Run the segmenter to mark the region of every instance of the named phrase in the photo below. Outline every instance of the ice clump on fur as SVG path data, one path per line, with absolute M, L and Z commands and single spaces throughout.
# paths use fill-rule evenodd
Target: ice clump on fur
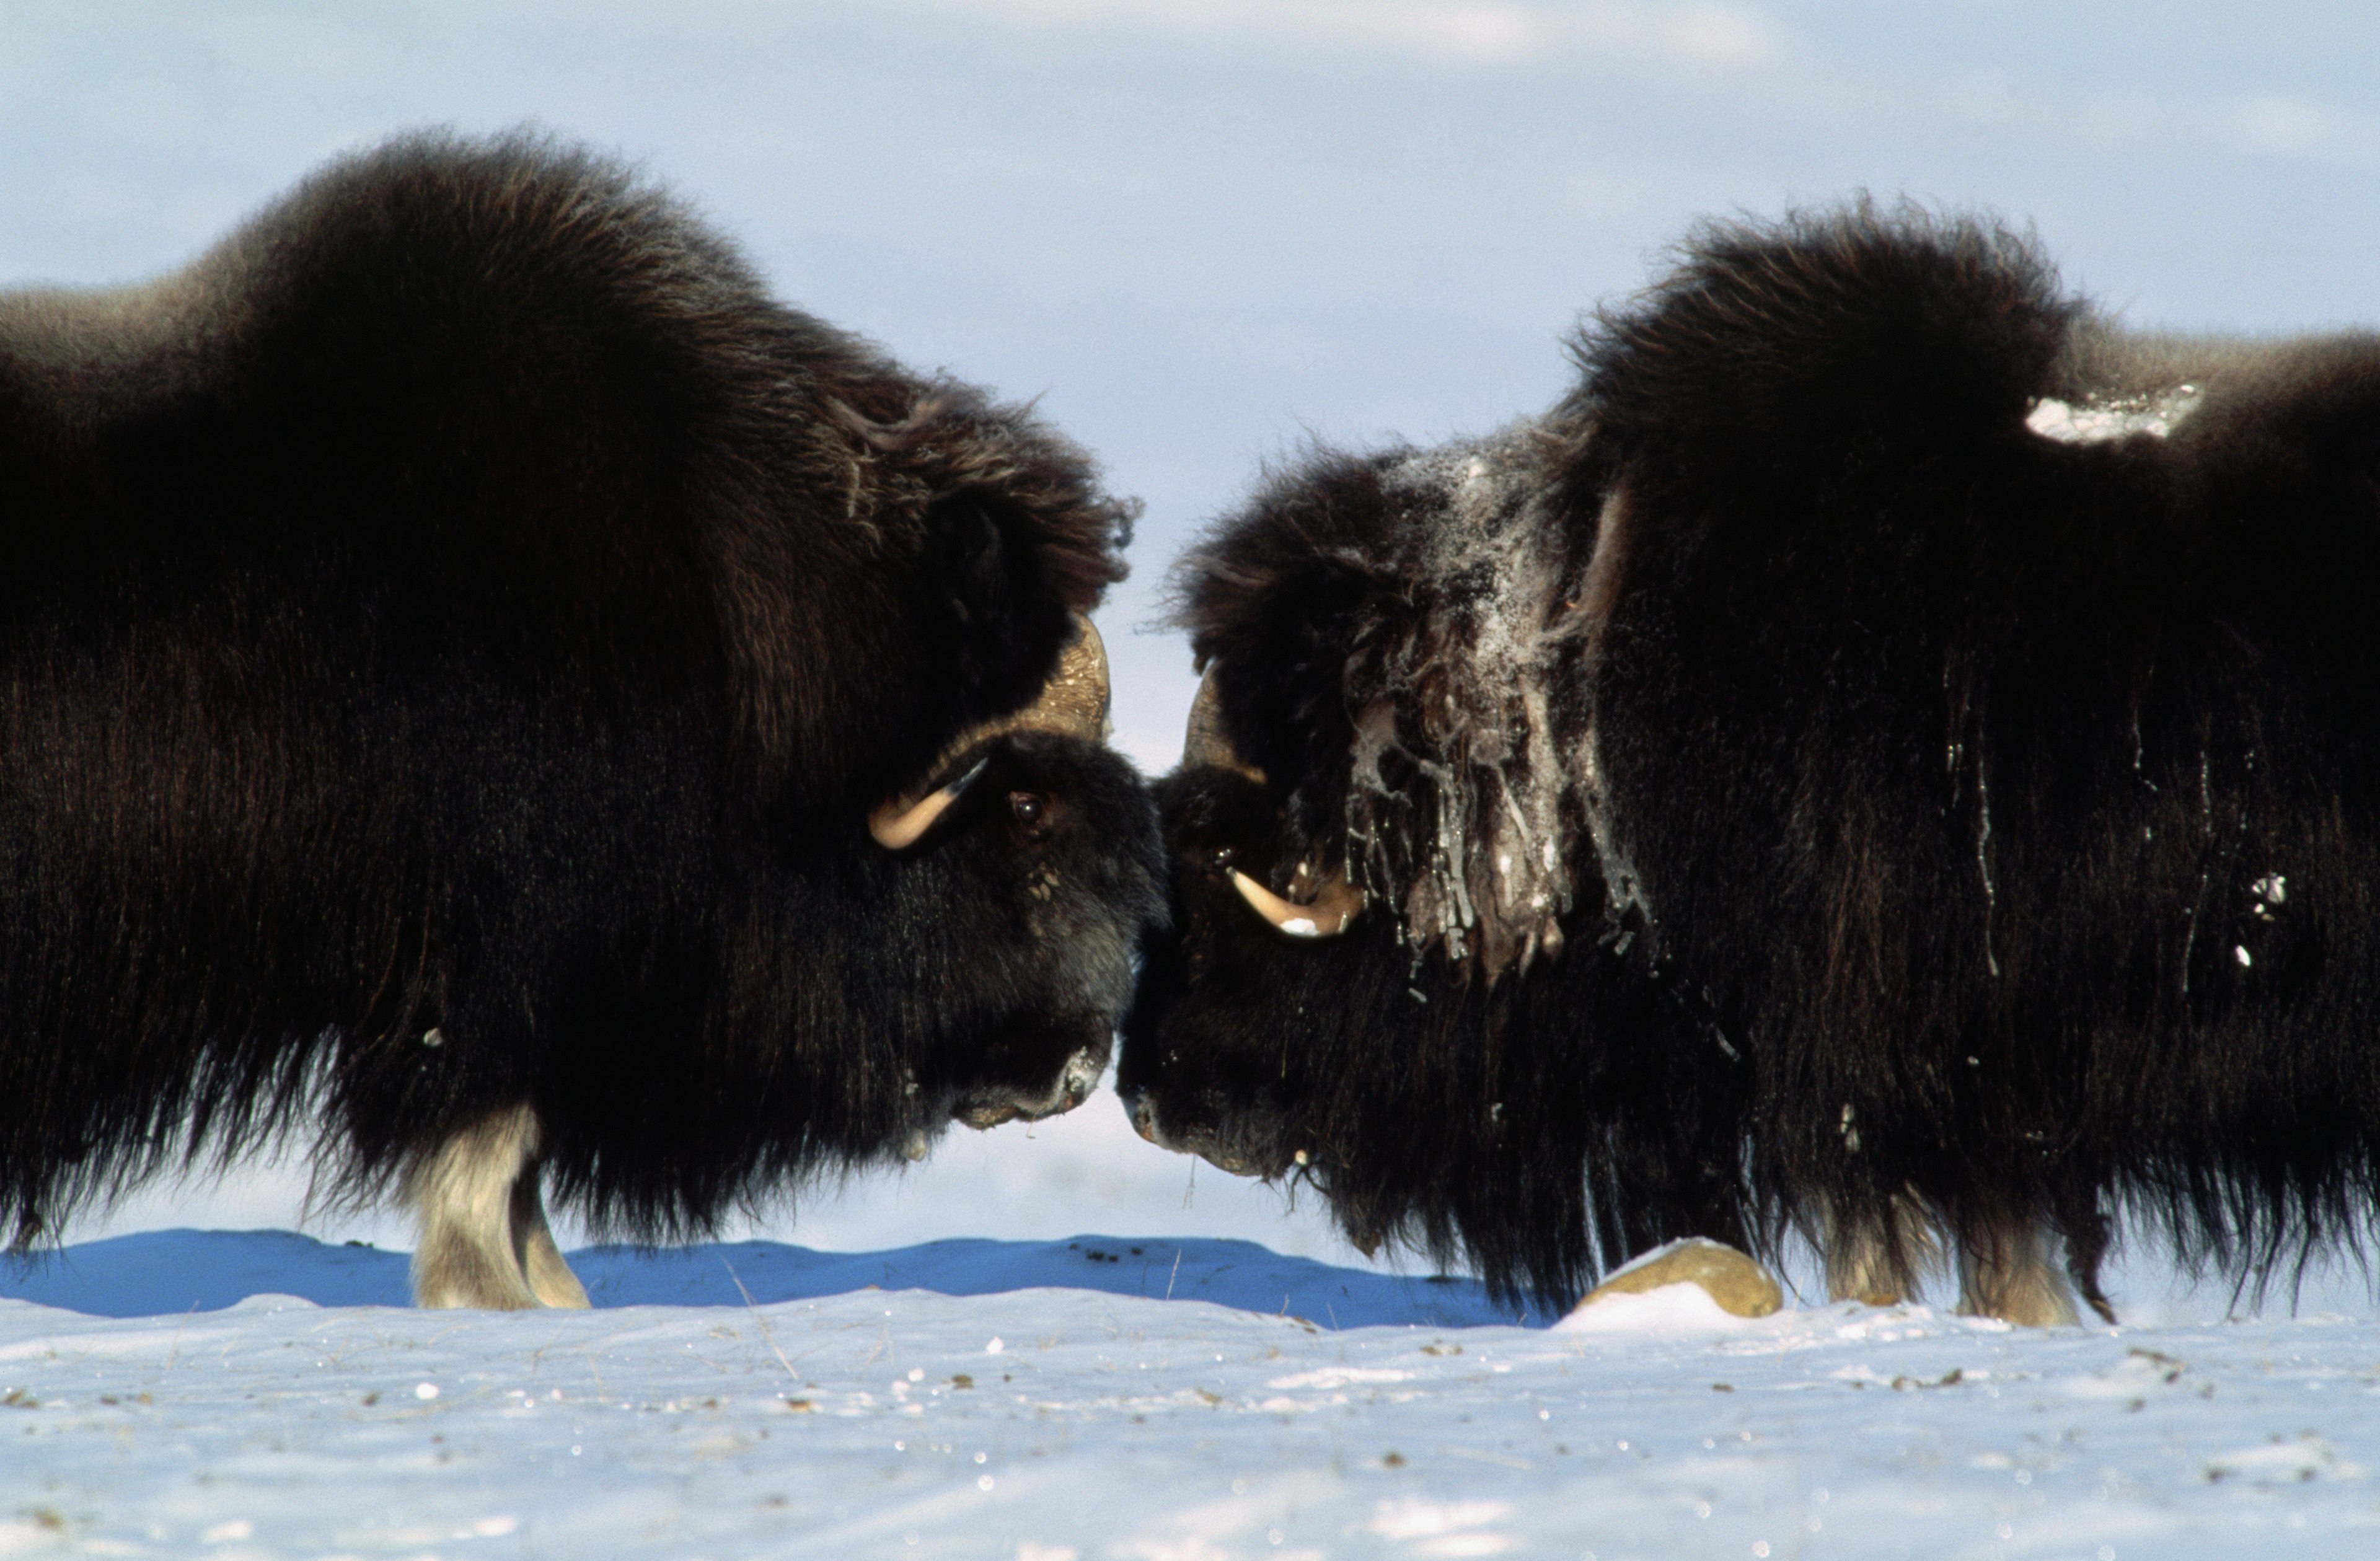
M 1558 917 L 1572 905 L 1573 825 L 1565 801 L 1574 782 L 1557 735 L 1552 700 L 1566 651 L 1584 627 L 1568 601 L 1562 526 L 1547 502 L 1550 439 L 1538 424 L 1524 421 L 1487 439 L 1417 453 L 1382 474 L 1386 496 L 1428 522 L 1406 528 L 1413 556 L 1399 562 L 1410 591 L 1357 637 L 1345 684 L 1359 706 L 1347 803 L 1348 857 L 1367 890 L 1399 907 L 1406 938 L 1417 950 L 1438 942 L 1451 960 L 1476 953 L 1490 978 L 1560 949 Z M 1390 756 L 1401 758 L 1422 783 L 1402 791 Z
M 2163 439 L 2199 405 L 2203 394 L 2196 385 L 2183 384 L 2164 392 L 2075 405 L 2051 397 L 2036 401 L 2025 421 L 2033 432 L 2066 443 L 2096 443 L 2143 434 Z

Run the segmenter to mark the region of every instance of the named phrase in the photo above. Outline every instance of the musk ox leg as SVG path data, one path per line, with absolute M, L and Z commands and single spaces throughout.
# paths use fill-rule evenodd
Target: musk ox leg
M 2103 1321 L 2112 1325 L 2119 1321 L 2115 1311 L 2100 1282 L 2100 1272 L 2113 1240 L 2109 1221 L 2098 1211 L 2095 1202 L 2081 1212 L 2062 1218 L 2066 1240 L 2068 1274 L 2080 1296 Z
M 542 1305 L 554 1308 L 589 1309 L 590 1300 L 560 1252 L 548 1225 L 542 1198 L 539 1166 L 532 1161 L 514 1182 L 512 1228 L 519 1259 L 533 1294 Z
M 1917 1291 L 1922 1274 L 1940 1262 L 1931 1222 L 1920 1203 L 1905 1193 L 1894 1200 L 1893 1215 L 1889 1221 L 1869 1214 L 1831 1213 L 1826 1221 L 1823 1247 L 1829 1301 L 1853 1301 L 1876 1307 L 1898 1304 Z
M 2002 1221 L 1961 1240 L 1959 1255 L 1960 1314 L 1995 1317 L 2012 1324 L 2033 1326 L 2074 1325 L 2080 1321 L 2074 1295 L 2060 1266 L 2053 1260 L 2053 1236 L 2042 1226 Z
M 586 1306 L 587 1298 L 552 1243 L 537 1188 L 540 1131 L 535 1113 L 525 1105 L 496 1112 L 455 1133 L 407 1171 L 404 1197 L 417 1216 L 419 1237 L 412 1265 L 415 1304 L 427 1308 L 533 1309 L 542 1304 Z

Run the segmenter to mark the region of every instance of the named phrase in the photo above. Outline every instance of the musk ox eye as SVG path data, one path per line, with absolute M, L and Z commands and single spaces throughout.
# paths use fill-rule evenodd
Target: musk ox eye
M 1048 809 L 1048 799 L 1042 794 L 1021 791 L 1011 793 L 1009 799 L 1013 813 L 1019 823 L 1028 829 L 1037 831 L 1042 827 Z
M 1228 871 L 1234 864 L 1237 855 L 1233 847 L 1225 846 L 1215 849 L 1211 853 L 1210 864 L 1217 871 Z

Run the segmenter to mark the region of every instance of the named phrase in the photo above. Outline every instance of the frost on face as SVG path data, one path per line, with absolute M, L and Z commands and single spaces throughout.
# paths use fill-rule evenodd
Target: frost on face
M 1417 950 L 1436 943 L 1455 961 L 1475 954 L 1490 978 L 1560 949 L 1558 917 L 1572 904 L 1572 844 L 1565 801 L 1572 783 L 1555 729 L 1554 684 L 1584 626 L 1566 600 L 1563 532 L 1545 502 L 1547 437 L 1535 423 L 1522 423 L 1485 441 L 1422 453 L 1384 473 L 1383 488 L 1405 518 L 1390 543 L 1401 598 L 1372 606 L 1346 670 L 1345 694 L 1357 717 L 1346 806 L 1347 860 L 1368 891 L 1401 911 L 1403 935 Z

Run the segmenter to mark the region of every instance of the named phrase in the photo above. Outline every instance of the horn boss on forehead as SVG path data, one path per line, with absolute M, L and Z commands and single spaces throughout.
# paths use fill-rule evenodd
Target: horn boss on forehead
M 1210 661 L 1204 670 L 1189 712 L 1182 763 L 1184 768 L 1212 767 L 1238 773 L 1260 786 L 1266 783 L 1264 773 L 1240 756 L 1222 721 L 1217 674 L 1220 662 Z
M 1075 615 L 1074 631 L 1049 682 L 1033 703 L 1011 715 L 982 722 L 948 745 L 929 774 L 943 776 L 965 756 L 1003 734 L 1019 732 L 1039 732 L 1070 736 L 1087 743 L 1104 744 L 1110 730 L 1109 671 L 1100 636 L 1087 616 Z M 868 828 L 873 840 L 890 851 L 903 851 L 919 840 L 982 772 L 979 763 L 922 793 L 899 796 L 880 805 L 869 814 Z

